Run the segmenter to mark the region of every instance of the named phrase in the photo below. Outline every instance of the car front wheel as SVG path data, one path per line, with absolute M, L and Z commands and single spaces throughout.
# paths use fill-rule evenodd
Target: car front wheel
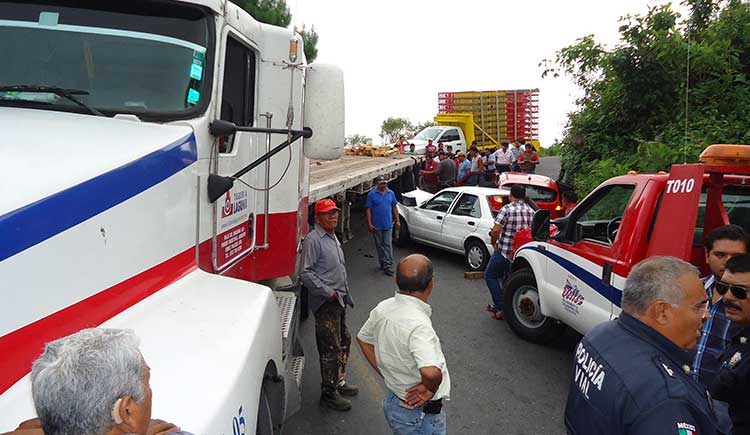
M 466 266 L 469 271 L 483 271 L 486 267 L 488 263 L 490 255 L 484 243 L 475 239 L 471 239 L 465 245 L 465 258 Z
M 541 344 L 546 344 L 560 337 L 565 332 L 565 325 L 556 320 L 542 314 L 539 293 L 533 271 L 527 268 L 514 271 L 504 283 L 504 310 L 508 324 L 513 331 L 520 337 L 529 341 Z

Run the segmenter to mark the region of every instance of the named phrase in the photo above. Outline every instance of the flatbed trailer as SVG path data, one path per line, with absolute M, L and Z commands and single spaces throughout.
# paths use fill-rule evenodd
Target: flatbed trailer
M 310 175 L 309 202 L 311 206 L 315 201 L 332 196 L 340 206 L 342 211 L 337 232 L 342 242 L 349 241 L 352 237 L 350 226 L 350 205 L 357 197 L 367 193 L 375 186 L 375 178 L 382 175 L 392 182 L 398 181 L 401 176 L 412 169 L 413 165 L 421 160 L 424 156 L 415 156 L 399 155 L 387 157 L 379 157 L 346 155 L 337 160 L 329 161 L 311 161 Z M 396 195 L 400 195 L 400 183 L 388 183 L 395 190 L 399 190 Z

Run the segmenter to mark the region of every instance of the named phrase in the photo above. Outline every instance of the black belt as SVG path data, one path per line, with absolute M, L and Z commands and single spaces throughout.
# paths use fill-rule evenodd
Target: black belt
M 427 414 L 440 414 L 442 409 L 442 399 L 438 399 L 440 400 L 429 401 L 425 403 L 422 407 L 422 411 Z

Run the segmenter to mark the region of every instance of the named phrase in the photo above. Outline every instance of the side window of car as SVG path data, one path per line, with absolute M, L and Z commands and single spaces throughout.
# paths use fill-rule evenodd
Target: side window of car
M 453 215 L 473 217 L 476 218 L 481 218 L 481 214 L 480 203 L 477 196 L 468 194 L 463 194 L 459 199 L 457 203 L 452 212 Z
M 459 135 L 456 129 L 452 129 L 448 130 L 441 136 L 440 141 L 442 142 L 446 142 L 455 141 L 460 139 Z
M 252 126 L 254 118 L 255 76 L 255 64 L 256 60 L 255 53 L 247 47 L 232 37 L 227 37 L 223 81 L 220 119 L 232 122 L 239 126 Z M 230 153 L 234 144 L 234 136 L 220 144 L 220 153 Z
M 610 245 L 614 240 L 622 217 L 634 191 L 634 185 L 614 185 L 606 187 L 594 197 L 592 202 L 582 204 L 581 210 L 577 212 L 573 218 L 575 231 L 574 241 L 588 240 Z
M 447 212 L 451 204 L 459 192 L 450 191 L 446 191 L 448 192 L 443 192 L 434 197 L 421 207 L 426 210 L 431 210 L 441 212 Z

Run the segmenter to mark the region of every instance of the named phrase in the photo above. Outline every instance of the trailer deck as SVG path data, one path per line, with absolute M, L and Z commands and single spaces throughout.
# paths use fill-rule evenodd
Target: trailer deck
M 347 192 L 365 193 L 374 187 L 374 179 L 381 175 L 385 176 L 389 181 L 397 178 L 414 164 L 421 156 L 410 156 L 400 155 L 387 157 L 354 156 L 346 155 L 339 159 L 331 161 L 311 161 L 310 176 L 309 199 L 310 203 L 334 195 Z

